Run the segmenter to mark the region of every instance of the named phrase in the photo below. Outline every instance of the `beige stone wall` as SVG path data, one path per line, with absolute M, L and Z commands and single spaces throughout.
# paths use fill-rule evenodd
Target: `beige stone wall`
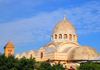
M 47 61 L 48 59 L 53 60 L 54 60 L 54 53 L 53 52 L 51 53 L 47 53 L 44 47 L 41 47 L 38 51 L 37 55 L 36 56 L 36 61 Z M 43 54 L 43 58 L 41 58 L 41 51 Z
M 46 57 L 47 54 L 45 48 L 43 47 L 41 47 L 38 51 L 36 58 L 36 61 L 46 61 L 47 60 Z M 43 53 L 43 57 L 41 59 L 41 51 Z
M 36 61 L 45 61 L 49 59 L 52 60 L 66 60 L 67 58 L 67 53 L 54 52 L 50 53 L 46 53 L 45 49 L 43 48 L 40 49 L 42 50 L 38 49 L 40 50 L 37 55 L 36 57 Z M 41 60 L 41 52 L 43 52 L 43 58 Z
M 54 60 L 66 60 L 67 58 L 67 53 L 58 52 L 54 52 Z
M 34 50 L 30 50 L 28 53 L 28 57 L 26 58 L 31 58 L 29 57 L 35 58 L 35 55 Z
M 57 50 L 58 52 L 62 52 L 67 51 L 68 48 L 73 47 L 79 47 L 81 46 L 77 43 L 71 42 L 64 42 L 66 43 L 62 43 L 61 46 L 60 44 Z
M 18 52 L 15 57 L 16 58 L 20 59 L 21 58 Z
M 21 58 L 25 57 L 28 58 L 26 52 L 24 52 L 21 54 Z
M 57 49 L 57 45 L 55 43 L 51 42 L 52 43 L 49 43 L 47 47 L 53 47 Z
M 36 61 L 45 61 L 49 59 L 52 60 L 66 60 L 67 58 L 67 53 L 63 53 L 57 52 L 47 53 L 44 47 L 41 47 L 38 51 L 37 55 L 34 57 L 36 57 Z M 43 58 L 41 58 L 41 51 L 43 54 Z
M 77 42 L 77 35 L 71 34 L 71 39 L 72 38 L 70 41 L 70 35 L 69 37 L 70 34 L 64 33 L 60 34 L 62 35 L 62 38 L 59 38 L 60 33 L 56 34 L 52 34 L 51 37 L 51 41 L 58 42 L 65 42 L 69 41 Z M 67 38 L 64 38 L 64 35 L 67 34 Z M 57 35 L 57 38 L 55 38 L 55 35 Z M 74 38 L 74 36 L 75 36 L 75 37 Z

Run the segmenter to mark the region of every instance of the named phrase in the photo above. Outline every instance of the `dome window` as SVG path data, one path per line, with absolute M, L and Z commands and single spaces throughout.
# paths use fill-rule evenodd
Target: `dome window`
M 51 35 L 51 39 L 53 39 L 53 35 Z
M 75 39 L 75 34 L 73 37 L 74 41 Z
M 59 35 L 59 39 L 62 39 L 62 35 L 60 33 Z
M 57 39 L 57 34 L 55 34 L 55 39 Z
M 64 39 L 67 39 L 67 34 L 64 34 Z
M 72 35 L 70 33 L 69 38 L 69 40 L 72 41 Z

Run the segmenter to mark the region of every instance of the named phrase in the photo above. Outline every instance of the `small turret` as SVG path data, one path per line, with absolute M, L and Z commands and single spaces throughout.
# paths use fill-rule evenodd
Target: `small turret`
M 4 52 L 6 57 L 10 56 L 11 54 L 13 57 L 14 53 L 14 48 L 15 48 L 11 42 L 10 43 L 10 38 L 9 41 L 4 47 Z

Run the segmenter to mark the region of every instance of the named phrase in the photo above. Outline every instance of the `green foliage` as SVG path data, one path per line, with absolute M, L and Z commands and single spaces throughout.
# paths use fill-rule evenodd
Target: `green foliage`
M 64 65 L 59 63 L 61 62 L 57 63 L 56 63 L 52 65 L 48 62 L 51 60 L 48 60 L 45 62 L 40 63 L 35 61 L 35 58 L 25 59 L 27 58 L 22 58 L 20 59 L 14 58 L 14 56 L 5 57 L 5 54 L 0 54 L 0 70 L 64 70 L 67 68 L 62 66 Z
M 36 68 L 36 70 L 64 70 L 68 67 L 63 67 L 63 64 L 59 63 L 61 62 L 57 63 L 56 63 L 51 66 L 51 63 L 50 65 L 49 60 L 48 60 L 45 62 L 40 63 L 39 67 Z
M 40 65 L 35 69 L 38 70 L 51 70 L 51 67 L 52 69 L 50 62 L 49 64 L 49 60 L 46 61 L 48 62 L 44 62 L 40 63 Z
M 5 57 L 5 54 L 3 54 L 1 55 L 0 53 L 0 70 L 34 70 L 36 62 L 34 57 L 32 60 L 32 58 L 28 59 L 24 58 L 20 59 L 20 60 L 16 58 L 14 58 L 14 56 Z
M 63 70 L 67 69 L 66 65 L 64 68 L 64 64 L 62 64 L 59 62 L 54 64 L 53 63 L 52 70 Z
M 17 69 L 24 70 L 34 70 L 35 66 L 36 63 L 35 58 L 25 59 L 27 58 L 21 58 L 19 61 L 19 68 Z
M 35 61 L 35 58 L 25 59 L 27 58 L 22 58 L 20 59 L 14 58 L 14 56 L 5 57 L 5 54 L 1 54 L 0 52 L 0 70 L 66 70 L 67 69 L 66 65 L 64 68 L 64 64 L 59 63 L 61 62 L 57 63 L 56 63 L 52 65 L 48 62 L 51 60 L 48 60 L 45 62 L 40 63 Z M 99 70 L 100 68 L 100 64 L 99 64 L 92 62 L 89 61 L 89 62 L 79 65 L 81 66 L 76 69 L 78 70 Z
M 76 69 L 79 70 L 100 70 L 100 64 L 98 64 L 95 62 L 96 63 L 89 61 L 88 62 L 80 65 L 81 66 Z
M 18 59 L 15 59 L 14 56 L 5 57 L 5 54 L 1 54 L 3 55 L 0 55 L 0 70 L 12 70 L 12 69 L 16 70 L 16 68 L 18 65 Z

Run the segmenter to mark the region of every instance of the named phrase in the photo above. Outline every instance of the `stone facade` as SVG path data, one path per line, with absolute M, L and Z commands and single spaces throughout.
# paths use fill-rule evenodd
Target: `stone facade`
M 63 20 L 57 23 L 53 30 L 53 31 L 51 35 L 51 42 L 47 45 L 43 46 L 45 47 L 40 47 L 40 49 L 38 50 L 30 50 L 29 52 L 25 52 L 21 53 L 23 54 L 17 53 L 15 57 L 20 59 L 20 58 L 24 57 L 28 58 L 32 57 L 33 59 L 35 56 L 36 61 L 45 62 L 46 60 L 50 59 L 51 64 L 54 64 L 52 63 L 61 61 L 61 63 L 66 63 L 67 66 L 75 66 L 79 64 L 76 63 L 72 63 L 77 61 L 78 62 L 85 60 L 88 60 L 99 56 L 99 55 L 93 48 L 86 46 L 82 46 L 77 43 L 77 37 L 76 32 L 72 24 L 66 20 L 65 19 L 65 15 L 63 19 Z

